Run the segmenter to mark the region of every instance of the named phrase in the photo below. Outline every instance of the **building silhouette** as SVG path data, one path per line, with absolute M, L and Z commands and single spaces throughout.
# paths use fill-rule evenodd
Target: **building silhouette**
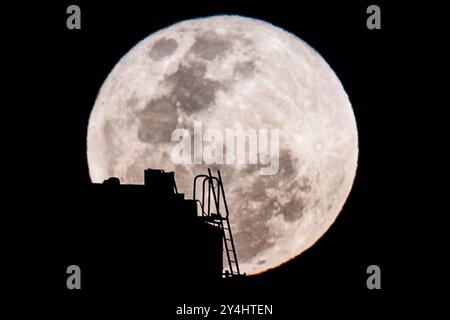
M 163 297 L 183 296 L 194 293 L 205 294 L 217 288 L 223 277 L 235 276 L 240 274 L 229 222 L 227 215 L 228 210 L 219 171 L 219 177 L 213 177 L 209 169 L 208 175 L 197 176 L 194 183 L 194 199 L 187 199 L 184 194 L 178 192 L 173 172 L 166 172 L 159 170 L 147 169 L 144 173 L 144 185 L 135 185 L 121 184 L 119 179 L 112 177 L 99 184 L 94 183 L 86 191 L 83 201 L 87 203 L 92 219 L 82 228 L 84 243 L 90 243 L 88 251 L 78 253 L 87 264 L 82 268 L 86 294 L 90 296 L 145 296 L 157 293 Z

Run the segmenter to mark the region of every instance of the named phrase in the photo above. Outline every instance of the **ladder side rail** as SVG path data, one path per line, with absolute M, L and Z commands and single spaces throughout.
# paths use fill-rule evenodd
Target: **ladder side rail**
M 223 201 L 225 209 L 226 216 L 224 217 L 228 219 L 229 214 L 229 210 L 228 207 L 224 190 L 223 185 L 222 179 L 221 177 L 220 170 L 218 170 L 218 180 L 220 184 L 221 187 L 220 187 L 222 194 Z
M 219 182 L 218 178 L 212 176 L 212 173 L 210 168 L 208 168 L 208 173 L 210 181 L 211 181 L 210 184 L 212 188 L 213 194 L 213 199 L 216 206 L 216 213 L 221 216 L 219 211 L 218 210 L 218 203 L 214 186 L 214 182 L 215 180 Z
M 230 250 L 228 247 L 227 238 L 223 224 L 223 219 L 221 218 L 220 221 L 220 226 L 223 232 L 223 238 L 225 246 L 225 249 L 227 256 L 228 263 L 231 274 L 233 274 L 233 266 L 231 260 L 232 262 L 230 255 Z M 212 169 L 208 168 L 208 172 L 211 180 L 214 181 L 214 178 L 218 183 L 219 188 L 220 188 L 220 180 L 217 178 L 212 176 L 211 170 Z M 217 199 L 215 194 L 214 185 L 212 185 L 213 191 L 214 200 L 216 204 L 216 209 L 218 206 Z M 233 244 L 232 238 L 230 239 L 233 246 Z M 229 223 L 227 227 L 228 228 L 228 232 L 229 230 Z M 234 250 L 234 245 L 233 247 L 232 245 L 232 250 Z M 219 212 L 217 212 L 220 216 L 221 217 L 221 216 Z M 229 232 L 230 236 L 231 236 L 231 232 Z M 239 270 L 237 267 L 238 272 L 239 274 Z M 217 191 L 220 192 L 219 190 Z
M 217 185 L 218 191 L 217 196 L 218 194 L 217 205 L 217 210 L 219 214 L 220 211 L 220 201 L 221 197 L 220 196 L 221 192 L 219 190 L 219 180 L 217 180 L 218 182 L 218 187 Z
M 218 194 L 219 196 L 219 191 L 218 189 L 216 194 L 216 190 L 214 186 L 214 182 L 215 180 L 218 184 L 218 180 L 216 177 L 212 177 L 211 179 L 212 183 L 213 197 L 214 204 L 216 208 L 216 212 L 222 219 L 222 216 L 220 212 L 220 208 Z
M 235 247 L 234 240 L 232 235 L 231 228 L 228 217 L 225 221 L 229 232 L 229 239 L 231 243 L 233 255 L 233 259 L 236 267 L 237 273 L 238 274 L 240 274 L 240 272 L 237 255 Z
M 213 192 L 215 192 L 213 187 L 211 178 L 208 178 L 208 212 L 210 216 L 212 212 L 213 214 L 213 210 L 212 203 L 210 202 L 214 201 L 214 197 L 215 193 Z M 213 193 L 213 197 L 212 198 L 211 193 Z
M 228 248 L 227 238 L 225 234 L 225 232 L 223 224 L 223 220 L 221 218 L 220 222 L 220 226 L 223 232 L 223 240 L 225 245 L 225 249 L 227 257 L 229 269 L 231 274 L 233 273 L 233 268 L 231 260 L 230 251 L 229 246 Z
M 240 273 L 235 246 L 230 224 L 229 219 L 229 211 L 228 207 L 224 190 L 223 183 L 221 175 L 220 170 L 218 170 L 218 179 L 221 187 L 222 195 L 223 200 L 226 213 L 226 220 L 232 247 L 232 249 L 234 257 L 233 256 L 236 266 L 236 268 L 239 275 Z

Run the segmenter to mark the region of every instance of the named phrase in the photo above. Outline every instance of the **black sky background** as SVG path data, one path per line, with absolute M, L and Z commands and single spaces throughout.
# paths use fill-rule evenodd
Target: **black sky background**
M 62 1 L 54 4 L 15 5 L 4 12 L 9 18 L 2 21 L 9 45 L 4 49 L 9 59 L 5 59 L 5 75 L 9 85 L 5 93 L 11 106 L 4 109 L 4 123 L 2 127 L 5 151 L 4 179 L 6 187 L 2 228 L 3 245 L 10 254 L 26 247 L 47 230 L 63 229 L 71 218 L 61 219 L 50 208 L 61 206 L 60 215 L 77 219 L 78 213 L 70 211 L 70 206 L 60 202 L 68 194 L 75 196 L 90 183 L 86 158 L 86 133 L 89 114 L 101 85 L 118 60 L 135 44 L 153 32 L 184 19 L 220 14 L 236 14 L 265 20 L 297 35 L 319 52 L 337 74 L 350 98 L 357 120 L 360 152 L 357 176 L 351 193 L 344 208 L 334 225 L 314 246 L 299 257 L 272 271 L 249 279 L 240 295 L 274 298 L 320 297 L 339 298 L 404 298 L 448 296 L 448 255 L 446 215 L 448 209 L 440 208 L 437 199 L 442 199 L 444 191 L 431 181 L 436 175 L 430 171 L 438 164 L 437 155 L 443 147 L 437 140 L 426 138 L 425 134 L 442 129 L 435 122 L 437 98 L 423 93 L 433 79 L 421 62 L 428 53 L 423 48 L 441 38 L 434 26 L 419 17 L 427 17 L 431 22 L 438 7 L 414 7 L 401 2 L 396 6 L 382 2 L 337 3 L 329 2 L 280 2 L 265 4 L 259 1 L 233 2 L 228 1 L 171 3 L 127 2 L 119 5 L 103 2 L 73 1 L 82 9 L 82 30 L 67 31 L 65 10 L 71 2 Z M 369 291 L 366 287 L 366 267 L 371 264 L 380 265 L 382 273 L 382 291 Z M 382 30 L 366 29 L 366 8 L 371 3 L 379 4 L 382 11 Z M 30 263 L 22 254 L 22 260 L 7 258 L 11 279 L 24 276 Z M 56 256 L 46 262 L 54 268 L 65 263 Z

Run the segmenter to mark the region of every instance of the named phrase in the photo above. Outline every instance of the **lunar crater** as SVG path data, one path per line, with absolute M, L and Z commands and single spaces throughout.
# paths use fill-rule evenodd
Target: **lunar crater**
M 174 53 L 174 51 L 178 48 L 178 44 L 176 40 L 169 38 L 170 39 L 162 38 L 161 38 L 153 44 L 149 53 L 149 56 L 153 59 L 157 61 L 158 61 L 165 57 L 169 56 Z
M 221 88 L 221 83 L 210 79 L 205 76 L 206 72 L 206 64 L 200 62 L 192 61 L 188 64 L 180 64 L 179 69 L 164 80 L 172 86 L 171 95 L 176 102 L 178 102 L 180 107 L 189 114 L 193 113 L 197 111 L 211 107 L 216 97 L 216 93 L 219 88 Z
M 234 67 L 234 75 L 237 76 L 241 76 L 247 78 L 254 75 L 256 71 L 256 65 L 255 60 L 248 60 L 244 61 L 237 61 Z
M 304 199 L 300 197 L 293 197 L 285 204 L 283 205 L 282 210 L 278 210 L 282 215 L 286 221 L 290 222 L 294 222 L 301 218 L 303 214 L 303 212 L 306 207 L 306 205 Z
M 191 48 L 191 52 L 200 57 L 204 59 L 209 61 L 214 59 L 219 56 L 222 56 L 229 52 L 233 46 L 233 43 L 230 38 L 223 35 L 221 35 L 214 31 L 207 31 L 195 37 L 195 41 Z
M 171 141 L 171 134 L 176 129 L 178 121 L 178 115 L 177 110 L 172 98 L 169 96 L 162 96 L 162 97 L 154 99 L 148 102 L 143 110 L 136 111 L 136 114 L 139 120 L 138 135 L 139 140 L 146 143 L 153 142 L 167 142 Z
M 250 261 L 257 256 L 257 253 L 265 250 L 269 248 L 274 244 L 273 240 L 266 235 L 270 234 L 270 228 L 266 224 L 259 221 L 255 222 L 253 221 L 251 222 L 247 222 L 248 227 L 244 230 L 237 232 L 234 236 L 235 241 L 242 244 L 239 249 L 239 259 L 242 263 L 246 263 Z
M 139 102 L 139 98 L 136 95 L 136 93 L 134 93 L 127 99 L 126 103 L 126 107 L 131 109 L 134 110 L 137 106 Z

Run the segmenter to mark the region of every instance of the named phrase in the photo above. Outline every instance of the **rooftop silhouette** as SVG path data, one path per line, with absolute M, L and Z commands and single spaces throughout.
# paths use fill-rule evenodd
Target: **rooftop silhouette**
M 221 177 L 213 177 L 210 169 L 207 175 L 198 176 L 194 181 L 194 199 L 186 199 L 184 194 L 178 191 L 173 172 L 165 172 L 161 170 L 147 169 L 144 173 L 144 185 L 121 184 L 118 178 L 112 177 L 101 183 L 94 183 L 86 191 L 86 198 L 92 217 L 90 227 L 84 227 L 83 236 L 91 239 L 95 255 L 87 259 L 86 271 L 89 275 L 86 286 L 93 296 L 116 295 L 145 295 L 150 288 L 168 296 L 190 292 L 193 287 L 210 289 L 218 285 L 222 278 L 240 275 L 237 259 L 228 218 L 228 210 Z

